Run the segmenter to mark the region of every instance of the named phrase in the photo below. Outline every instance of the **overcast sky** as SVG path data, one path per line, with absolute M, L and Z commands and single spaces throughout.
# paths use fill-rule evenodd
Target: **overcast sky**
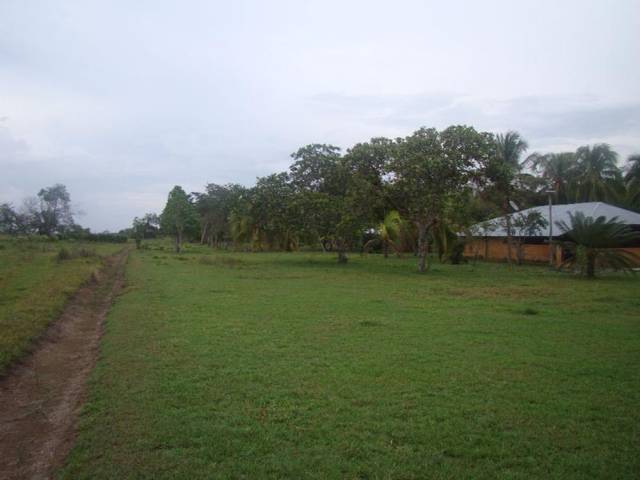
M 445 127 L 451 124 L 468 124 L 487 131 L 518 130 L 529 142 L 531 151 L 573 150 L 580 144 L 610 142 L 623 158 L 640 150 L 640 0 L 520 1 L 371 1 L 183 1 L 0 0 L 0 200 L 20 205 L 22 199 L 53 183 L 66 183 L 76 208 L 85 213 L 76 220 L 95 231 L 128 227 L 133 216 L 162 209 L 169 189 L 178 183 L 188 191 L 201 190 L 207 182 L 253 184 L 256 177 L 287 169 L 291 152 L 308 143 L 331 143 L 345 148 L 375 136 L 404 136 L 421 126 Z

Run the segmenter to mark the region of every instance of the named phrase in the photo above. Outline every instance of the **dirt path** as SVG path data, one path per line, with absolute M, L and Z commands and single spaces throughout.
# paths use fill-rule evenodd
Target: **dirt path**
M 48 479 L 63 462 L 73 444 L 78 413 L 84 399 L 86 380 L 96 361 L 99 342 L 103 329 L 103 321 L 115 296 L 122 289 L 124 268 L 128 252 L 124 251 L 107 259 L 105 267 L 97 279 L 80 288 L 69 302 L 60 318 L 47 330 L 34 353 L 17 366 L 5 377 L 0 380 L 0 478 L 5 480 L 14 479 Z

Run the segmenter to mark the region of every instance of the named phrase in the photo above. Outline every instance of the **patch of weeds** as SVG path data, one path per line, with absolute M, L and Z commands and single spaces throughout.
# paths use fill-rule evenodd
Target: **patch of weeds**
M 77 256 L 75 257 L 85 258 L 94 257 L 97 255 L 95 250 L 83 247 L 80 248 L 75 250 L 75 251 L 71 254 Z
M 373 327 L 382 326 L 382 324 L 378 322 L 367 320 L 357 323 L 360 325 L 358 326 L 367 327 Z
M 56 260 L 59 262 L 69 260 L 73 257 L 70 251 L 65 247 L 61 247 L 58 251 L 57 255 L 56 256 Z
M 609 304 L 616 301 L 622 301 L 625 299 L 617 299 L 611 296 L 602 296 L 600 297 L 595 297 L 594 296 L 593 301 L 599 303 L 605 303 Z
M 199 263 L 206 265 L 221 266 L 232 268 L 240 268 L 246 264 L 243 260 L 237 258 L 231 257 L 219 257 L 203 256 L 199 258 Z
M 70 250 L 65 247 L 61 247 L 56 255 L 56 260 L 59 262 L 69 260 L 76 258 L 89 258 L 97 256 L 96 250 L 83 247 L 77 248 Z

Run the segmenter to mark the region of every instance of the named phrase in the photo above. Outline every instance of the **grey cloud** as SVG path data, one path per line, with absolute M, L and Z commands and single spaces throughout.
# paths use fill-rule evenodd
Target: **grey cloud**
M 21 197 L 56 182 L 66 183 L 74 200 L 87 213 L 80 221 L 95 230 L 124 228 L 134 215 L 161 209 L 169 187 L 180 183 L 188 190 L 201 189 L 206 182 L 253 184 L 255 177 L 287 169 L 292 151 L 310 142 L 332 143 L 344 148 L 373 136 L 403 136 L 422 125 L 441 127 L 463 123 L 494 132 L 515 128 L 529 139 L 532 149 L 572 148 L 581 143 L 607 140 L 625 156 L 639 146 L 640 67 L 630 60 L 640 56 L 640 32 L 633 20 L 640 17 L 640 4 L 635 0 L 618 0 L 615 8 L 599 0 L 526 0 L 506 3 L 499 0 L 460 3 L 425 0 L 400 0 L 392 5 L 382 0 L 340 0 L 214 2 L 194 0 L 187 5 L 176 2 L 115 0 L 101 3 L 72 0 L 33 2 L 5 0 L 0 2 L 0 119 L 0 149 L 0 199 L 20 203 Z

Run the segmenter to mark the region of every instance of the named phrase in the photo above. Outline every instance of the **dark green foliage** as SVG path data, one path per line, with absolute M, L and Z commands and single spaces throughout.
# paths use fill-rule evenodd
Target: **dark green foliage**
M 413 222 L 418 229 L 418 268 L 422 273 L 427 267 L 428 240 L 431 229 L 444 219 L 447 206 L 470 188 L 471 183 L 479 180 L 479 171 L 485 168 L 495 153 L 495 145 L 491 134 L 478 132 L 471 127 L 461 126 L 453 126 L 441 132 L 434 129 L 422 128 L 409 137 L 398 140 L 396 149 L 388 167 L 390 177 L 388 190 L 392 203 L 403 217 Z
M 584 146 L 579 148 L 576 152 L 576 201 L 596 201 L 600 200 L 609 201 L 615 199 L 615 193 L 616 185 L 620 185 L 622 178 L 621 172 L 617 165 L 617 154 L 608 144 L 598 144 L 591 146 Z
M 586 216 L 579 212 L 574 215 L 570 215 L 570 225 L 563 221 L 555 223 L 570 240 L 564 245 L 571 253 L 570 258 L 564 262 L 563 267 L 577 268 L 588 277 L 594 277 L 597 269 L 607 269 L 631 271 L 640 264 L 640 259 L 636 254 L 619 249 L 631 244 L 635 240 L 640 239 L 640 233 L 632 231 L 627 225 L 618 221 L 617 217 L 607 219 L 602 216 L 595 218 Z
M 456 239 L 451 246 L 451 250 L 448 256 L 449 262 L 454 265 L 458 265 L 462 263 L 466 263 L 466 260 L 464 256 L 464 252 L 465 244 L 463 240 Z
M 58 251 L 56 256 L 56 260 L 60 262 L 61 261 L 70 260 L 76 258 L 83 258 L 94 257 L 97 255 L 96 250 L 84 247 L 73 247 L 69 248 L 63 245 Z
M 71 209 L 70 196 L 65 185 L 59 184 L 54 185 L 54 186 L 42 189 L 38 192 L 39 208 L 33 213 L 38 223 L 38 233 L 45 235 L 51 236 L 58 233 L 63 233 L 65 229 L 71 227 L 74 223 Z
M 57 261 L 63 261 L 68 260 L 72 258 L 71 252 L 65 247 L 61 247 L 58 251 L 56 258 Z
M 529 156 L 525 162 L 525 165 L 530 166 L 534 172 L 541 174 L 541 178 L 546 184 L 547 188 L 551 188 L 555 193 L 554 195 L 556 203 L 572 203 L 575 198 L 574 190 L 577 174 L 577 164 L 575 152 L 564 152 L 562 153 L 553 153 L 543 154 L 535 153 Z
M 258 178 L 254 186 L 207 184 L 204 192 L 188 195 L 181 189 L 172 191 L 172 195 L 179 193 L 186 222 L 180 229 L 171 207 L 163 215 L 163 231 L 176 237 L 176 249 L 182 244 L 182 236 L 219 249 L 233 248 L 246 251 L 311 250 L 319 248 L 337 253 L 339 262 L 346 262 L 348 251 L 392 250 L 417 253 L 420 271 L 427 269 L 428 254 L 434 245 L 441 261 L 451 261 L 457 236 L 467 234 L 470 226 L 496 216 L 503 216 L 508 234 L 508 260 L 512 261 L 514 248 L 520 262 L 522 241 L 529 229 L 542 227 L 529 221 L 521 224 L 507 213 L 547 203 L 549 187 L 555 191 L 554 202 L 571 202 L 586 199 L 606 201 L 640 211 L 640 182 L 636 173 L 637 160 L 631 157 L 625 178 L 616 164 L 616 154 L 606 145 L 582 146 L 574 153 L 533 154 L 521 162 L 528 143 L 514 130 L 496 136 L 465 126 L 453 126 L 443 130 L 423 128 L 406 137 L 393 140 L 379 137 L 355 145 L 342 156 L 339 147 L 325 144 L 310 144 L 294 152 L 289 170 Z M 393 239 L 382 226 L 389 211 L 399 211 L 403 221 Z M 127 232 L 141 243 L 142 221 L 136 218 L 136 225 Z
M 163 211 L 160 217 L 160 225 L 164 233 L 173 235 L 175 239 L 175 249 L 177 253 L 180 253 L 183 240 L 185 235 L 192 237 L 197 234 L 198 228 L 197 214 L 194 206 L 190 198 L 180 186 L 175 186 L 169 193 L 167 202 Z

